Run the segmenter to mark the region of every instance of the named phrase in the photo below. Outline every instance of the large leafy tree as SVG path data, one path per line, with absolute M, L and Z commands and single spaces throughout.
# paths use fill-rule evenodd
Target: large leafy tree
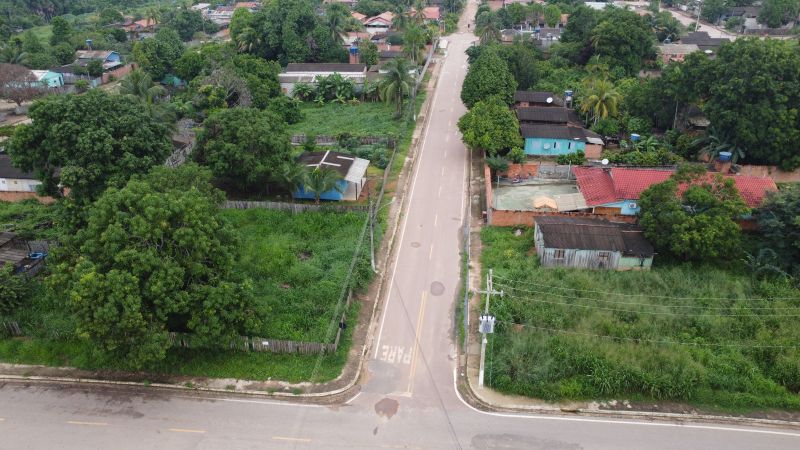
M 642 193 L 639 202 L 641 208 L 640 225 L 645 229 L 645 235 L 653 244 L 659 252 L 666 253 L 683 260 L 704 261 L 732 259 L 741 252 L 741 232 L 736 220 L 750 211 L 737 191 L 733 180 L 717 174 L 712 176 L 705 173 L 705 167 L 699 166 L 690 168 L 682 168 L 667 181 L 652 186 Z
M 497 96 L 493 96 L 478 102 L 459 120 L 458 125 L 463 137 L 463 141 L 471 148 L 482 149 L 492 156 L 506 154 L 511 148 L 522 146 L 522 140 L 519 130 L 519 123 L 514 113 L 507 106 L 502 99 Z
M 263 190 L 269 180 L 274 179 L 279 168 L 291 160 L 291 145 L 284 121 L 278 116 L 269 112 L 250 108 L 222 109 L 212 114 L 205 120 L 203 129 L 198 137 L 198 146 L 194 153 L 196 160 L 202 164 L 208 166 L 216 177 L 226 179 L 243 189 L 252 189 Z
M 477 102 L 490 96 L 496 95 L 509 106 L 513 101 L 514 93 L 517 87 L 517 83 L 505 62 L 494 49 L 484 50 L 470 67 L 463 83 L 461 93 L 461 99 L 469 109 Z
M 180 38 L 175 30 L 168 28 L 162 28 L 157 32 L 155 36 L 136 43 L 133 49 L 133 53 L 135 60 L 140 64 L 141 68 L 151 75 L 153 79 L 160 80 L 171 71 L 175 61 L 179 59 L 182 54 L 184 49 Z
M 20 126 L 6 146 L 15 165 L 27 171 L 35 171 L 42 184 L 43 193 L 60 197 L 68 189 L 69 199 L 80 205 L 91 203 L 109 186 L 121 187 L 133 175 L 146 172 L 154 165 L 162 164 L 171 151 L 170 126 L 154 118 L 138 101 L 122 96 L 112 96 L 100 90 L 93 90 L 83 95 L 50 96 L 34 103 L 28 112 L 33 124 Z
M 233 264 L 237 256 L 235 233 L 219 215 L 219 202 L 224 198 L 209 185 L 210 174 L 194 165 L 187 165 L 177 169 L 157 168 L 146 177 L 134 177 L 123 188 L 110 188 L 88 210 L 86 227 L 66 241 L 51 280 L 52 285 L 63 291 L 77 319 L 79 334 L 87 336 L 97 349 L 133 368 L 140 368 L 164 359 L 170 346 L 169 332 L 191 332 L 197 344 L 209 347 L 224 347 L 230 339 L 254 329 L 258 322 L 249 281 L 239 279 L 233 271 Z
M 777 28 L 788 23 L 797 18 L 800 13 L 800 0 L 764 0 L 759 11 L 758 20 L 760 23 L 765 24 L 771 28 Z
M 537 61 L 537 50 L 529 43 L 516 42 L 510 45 L 505 45 L 497 46 L 498 55 L 504 60 L 518 85 L 518 89 L 523 90 L 530 89 L 534 87 L 540 79 L 540 73 Z
M 769 247 L 778 253 L 783 266 L 800 277 L 800 189 L 796 186 L 784 187 L 780 192 L 770 196 L 758 212 L 760 230 L 764 236 Z
M 52 34 L 50 37 L 50 45 L 55 46 L 61 43 L 68 42 L 70 37 L 73 32 L 72 26 L 70 24 L 64 17 L 55 17 L 51 22 L 52 30 Z
M 740 39 L 732 43 L 721 46 L 715 59 L 700 75 L 706 88 L 699 91 L 706 100 L 704 110 L 711 122 L 719 132 L 745 151 L 748 161 L 765 164 L 778 165 L 785 169 L 800 168 L 800 148 L 796 145 L 800 140 L 800 63 L 800 55 L 794 45 L 779 40 Z
M 599 23 L 592 31 L 590 41 L 595 54 L 609 61 L 611 66 L 619 66 L 629 75 L 636 75 L 641 67 L 645 59 L 654 53 L 653 41 L 654 37 L 650 27 L 645 20 L 634 12 L 617 8 L 606 10 Z

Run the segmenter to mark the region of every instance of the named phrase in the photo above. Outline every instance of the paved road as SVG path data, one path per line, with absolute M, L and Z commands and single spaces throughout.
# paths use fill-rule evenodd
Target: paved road
M 727 38 L 732 40 L 736 38 L 736 35 L 719 28 L 711 26 L 701 22 L 697 31 L 704 31 L 708 33 L 711 38 Z M 673 10 L 662 9 L 662 11 L 669 11 L 678 21 L 689 29 L 689 31 L 694 31 L 696 23 L 696 15 L 692 16 L 687 13 L 683 13 Z
M 413 180 L 409 207 L 401 222 L 397 265 L 393 273 L 388 301 L 362 392 L 346 403 L 332 407 L 306 406 L 245 398 L 225 397 L 210 398 L 148 390 L 12 383 L 0 384 L 0 448 L 5 449 L 111 449 L 168 448 L 172 449 L 309 448 L 540 449 L 614 449 L 629 448 L 668 449 L 702 448 L 751 449 L 800 449 L 800 432 L 705 425 L 685 425 L 568 417 L 487 414 L 476 411 L 461 401 L 454 388 L 455 362 L 452 358 L 452 311 L 457 288 L 459 257 L 458 238 L 462 221 L 467 155 L 456 129 L 457 118 L 464 112 L 458 93 L 467 66 L 464 51 L 474 38 L 468 34 L 453 35 L 432 105 L 432 113 Z

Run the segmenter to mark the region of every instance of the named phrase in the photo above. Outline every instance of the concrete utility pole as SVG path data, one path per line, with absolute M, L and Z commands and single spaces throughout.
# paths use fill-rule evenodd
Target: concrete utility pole
M 484 383 L 485 363 L 485 358 L 486 346 L 488 342 L 487 334 L 493 333 L 495 322 L 496 320 L 494 316 L 489 315 L 489 307 L 491 295 L 498 295 L 503 298 L 504 294 L 503 291 L 497 291 L 493 290 L 493 269 L 489 269 L 489 273 L 487 275 L 487 289 L 484 291 L 477 291 L 477 293 L 486 294 L 486 301 L 484 313 L 479 316 L 479 331 L 483 336 L 481 346 L 479 377 L 479 386 L 483 387 Z
M 695 30 L 693 31 L 697 32 L 699 27 L 702 8 L 703 3 L 699 1 L 699 5 L 697 18 L 695 28 Z

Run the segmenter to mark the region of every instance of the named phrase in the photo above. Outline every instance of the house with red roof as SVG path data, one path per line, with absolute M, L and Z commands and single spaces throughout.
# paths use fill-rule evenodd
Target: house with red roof
M 641 193 L 651 186 L 665 181 L 673 175 L 675 169 L 649 168 L 603 167 L 590 167 L 582 166 L 572 168 L 580 192 L 583 196 L 587 207 L 592 208 L 593 213 L 602 214 L 636 215 L 640 210 L 638 203 Z M 748 207 L 753 208 L 759 207 L 769 192 L 777 192 L 777 187 L 773 179 L 741 175 L 726 175 L 723 177 L 733 179 L 736 187 Z M 680 191 L 685 190 L 686 186 L 682 185 Z M 708 178 L 713 177 L 714 173 L 709 173 Z
M 386 32 L 391 28 L 395 14 L 390 11 L 386 11 L 378 15 L 363 20 L 362 22 L 367 32 L 371 34 Z

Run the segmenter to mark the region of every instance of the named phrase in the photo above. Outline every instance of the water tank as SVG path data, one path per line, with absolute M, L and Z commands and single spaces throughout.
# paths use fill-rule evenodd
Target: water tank
M 731 161 L 732 155 L 732 153 L 730 152 L 719 152 L 719 161 L 724 162 L 726 162 Z
M 349 53 L 352 55 L 354 55 L 358 54 L 359 50 L 359 49 L 354 43 L 349 49 Z
M 636 133 L 633 133 L 630 135 L 631 141 L 636 142 L 638 142 L 640 139 L 640 135 Z

